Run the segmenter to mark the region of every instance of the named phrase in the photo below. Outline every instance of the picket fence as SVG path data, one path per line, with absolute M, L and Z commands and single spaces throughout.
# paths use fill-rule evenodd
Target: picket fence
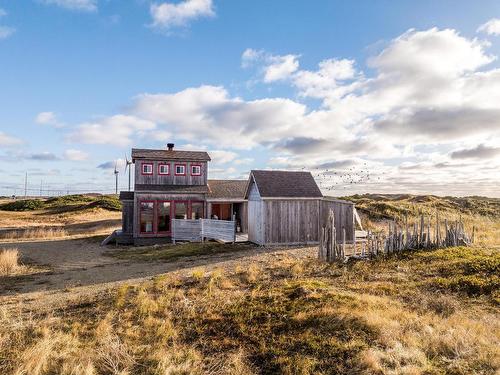
M 446 220 L 441 220 L 438 211 L 435 216 L 434 225 L 431 225 L 431 217 L 420 216 L 420 219 L 411 225 L 406 217 L 402 224 L 395 221 L 388 222 L 388 233 L 361 232 L 365 234 L 362 238 L 355 238 L 353 242 L 346 242 L 345 229 L 341 228 L 341 241 L 337 241 L 337 230 L 335 226 L 334 213 L 330 212 L 326 225 L 321 228 L 319 250 L 319 258 L 327 262 L 338 261 L 344 261 L 349 258 L 362 258 L 393 253 L 410 250 L 440 248 L 456 246 L 470 246 L 474 241 L 475 227 L 472 227 L 472 233 L 468 234 L 461 219 L 452 221 Z

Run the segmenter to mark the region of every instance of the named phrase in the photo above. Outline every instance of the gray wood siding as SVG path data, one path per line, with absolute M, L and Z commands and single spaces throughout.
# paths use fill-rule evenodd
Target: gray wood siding
M 207 162 L 172 161 L 142 160 L 136 160 L 135 165 L 135 184 L 169 185 L 207 185 Z M 170 164 L 170 175 L 158 175 L 158 165 L 163 163 Z M 175 176 L 175 164 L 186 164 L 186 176 Z M 142 164 L 144 163 L 153 164 L 153 175 L 142 175 Z M 196 165 L 201 165 L 201 176 L 191 176 L 191 164 Z
M 134 230 L 133 232 L 134 238 L 141 237 L 156 237 L 152 234 L 142 235 L 140 232 L 140 227 L 139 223 L 140 217 L 140 209 L 139 202 L 144 200 L 149 201 L 159 201 L 157 200 L 166 201 L 201 201 L 205 202 L 205 195 L 203 194 L 188 194 L 148 193 L 140 193 L 136 192 L 134 199 L 134 213 L 133 226 Z M 205 203 L 205 210 L 207 209 Z
M 264 239 L 266 244 L 297 244 L 314 243 L 319 241 L 319 222 L 320 200 L 290 200 L 284 199 L 282 200 L 263 200 L 263 207 L 264 210 L 263 215 L 265 224 L 264 228 Z
M 263 201 L 254 200 L 248 202 L 248 239 L 252 242 L 260 245 L 264 245 L 264 224 L 263 205 Z
M 122 201 L 122 230 L 124 234 L 128 234 L 132 235 L 133 231 L 134 208 L 134 201 L 130 200 L 131 201 L 127 200 L 126 201 Z
M 263 206 L 263 202 L 259 194 L 256 184 L 252 180 L 250 187 L 248 198 L 248 237 L 249 241 L 253 242 L 260 245 L 264 245 L 264 225 Z
M 354 241 L 355 230 L 354 219 L 354 204 L 349 202 L 344 202 L 336 200 L 331 201 L 329 200 L 323 200 L 321 204 L 320 228 L 324 227 L 328 218 L 330 209 L 334 211 L 334 216 L 336 232 L 336 237 L 337 241 L 342 241 L 344 227 L 346 231 L 346 241 L 350 242 Z

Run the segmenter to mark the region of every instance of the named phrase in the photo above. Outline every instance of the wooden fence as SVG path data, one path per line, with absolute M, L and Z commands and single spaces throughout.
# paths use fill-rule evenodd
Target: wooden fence
M 201 220 L 185 219 L 172 219 L 172 240 L 174 244 L 177 240 L 178 241 L 201 242 L 202 238 L 201 233 Z
M 388 223 L 388 233 L 376 233 L 368 231 L 362 238 L 355 238 L 353 243 L 346 243 L 345 229 L 341 235 L 342 240 L 338 241 L 338 234 L 335 225 L 335 215 L 331 211 L 326 225 L 321 229 L 319 251 L 319 258 L 326 261 L 342 261 L 350 257 L 366 257 L 387 254 L 409 250 L 439 248 L 455 246 L 470 246 L 474 240 L 475 229 L 473 226 L 471 235 L 467 234 L 462 220 L 449 221 L 446 219 L 442 222 L 436 212 L 435 225 L 431 225 L 431 218 L 427 217 L 427 222 L 423 214 L 414 224 L 410 225 L 407 217 L 404 223 L 398 223 L 394 221 Z
M 181 241 L 200 242 L 206 239 L 204 238 L 217 240 L 225 242 L 235 242 L 236 238 L 235 221 L 218 220 L 208 219 L 187 220 L 183 219 L 172 219 L 172 242 Z

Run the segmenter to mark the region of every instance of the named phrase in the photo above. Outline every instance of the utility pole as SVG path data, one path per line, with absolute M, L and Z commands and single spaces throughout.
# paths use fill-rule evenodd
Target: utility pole
M 40 185 L 40 194 L 39 194 L 41 198 L 42 194 L 43 180 L 41 180 Z
M 25 175 L 24 194 L 25 199 L 27 196 L 27 185 L 28 173 L 26 171 Z

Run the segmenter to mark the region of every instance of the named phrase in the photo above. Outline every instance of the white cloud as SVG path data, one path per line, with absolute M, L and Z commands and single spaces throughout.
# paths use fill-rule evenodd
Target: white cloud
M 9 37 L 15 33 L 16 29 L 12 27 L 4 26 L 0 26 L 0 39 L 5 39 Z
M 500 35 L 500 19 L 494 18 L 483 24 L 477 29 L 477 32 L 482 32 L 486 33 L 490 35 Z
M 155 124 L 150 121 L 127 115 L 116 115 L 97 121 L 80 124 L 68 137 L 70 141 L 79 143 L 100 144 L 106 144 L 120 146 L 126 146 L 131 144 L 134 137 L 139 137 L 151 130 L 155 129 Z
M 5 147 L 10 147 L 19 145 L 23 143 L 23 141 L 19 139 L 8 135 L 0 131 L 0 146 Z
M 214 164 L 225 164 L 230 162 L 237 158 L 238 154 L 234 152 L 230 151 L 222 150 L 210 150 L 209 153 Z
M 484 49 L 489 44 L 475 40 L 470 40 L 459 35 L 455 30 L 449 29 L 440 30 L 436 28 L 423 31 L 410 30 L 392 41 L 388 47 L 377 56 L 370 61 L 370 65 L 378 69 L 381 73 L 393 75 L 404 75 L 409 79 L 417 78 L 422 75 L 426 78 L 434 77 L 439 78 L 455 77 L 466 72 L 470 72 L 493 61 L 493 57 L 485 54 Z
M 281 138 L 293 127 L 302 128 L 301 122 L 306 110 L 305 106 L 288 99 L 278 98 L 247 101 L 237 97 L 230 97 L 229 93 L 222 87 L 210 86 L 203 86 L 196 88 L 191 88 L 172 94 L 144 94 L 138 97 L 132 111 L 134 115 L 155 122 L 160 126 L 175 134 L 179 138 L 193 143 L 202 141 L 221 147 L 248 148 L 265 141 L 273 142 Z
M 7 14 L 7 12 L 2 8 L 0 8 L 0 17 L 6 16 Z
M 42 125 L 48 125 L 53 126 L 58 128 L 64 126 L 64 124 L 59 121 L 56 114 L 53 112 L 40 112 L 35 118 L 35 122 Z
M 264 75 L 264 82 L 272 82 L 276 81 L 285 80 L 289 78 L 299 68 L 299 64 L 297 60 L 298 56 L 296 55 L 289 54 L 282 56 L 275 56 L 271 57 L 271 63 L 265 68 Z
M 63 156 L 65 160 L 74 161 L 83 161 L 88 160 L 89 155 L 86 153 L 82 151 L 74 149 L 69 149 L 64 151 Z
M 298 61 L 299 55 L 290 54 L 284 55 L 272 55 L 262 50 L 258 50 L 247 48 L 243 53 L 241 57 L 241 64 L 243 68 L 248 68 L 254 65 L 258 64 L 262 65 L 261 73 L 263 77 L 263 81 L 267 83 L 289 79 L 293 73 L 297 71 L 299 67 L 299 63 Z
M 55 5 L 66 9 L 78 11 L 89 12 L 94 12 L 98 10 L 97 4 L 97 0 L 39 0 L 43 3 L 47 5 Z
M 185 26 L 191 21 L 204 17 L 215 17 L 215 12 L 213 8 L 212 0 L 185 0 L 178 3 L 172 3 L 166 2 L 158 4 L 152 4 L 150 8 L 150 13 L 153 20 L 152 27 L 163 29 L 168 29 Z

